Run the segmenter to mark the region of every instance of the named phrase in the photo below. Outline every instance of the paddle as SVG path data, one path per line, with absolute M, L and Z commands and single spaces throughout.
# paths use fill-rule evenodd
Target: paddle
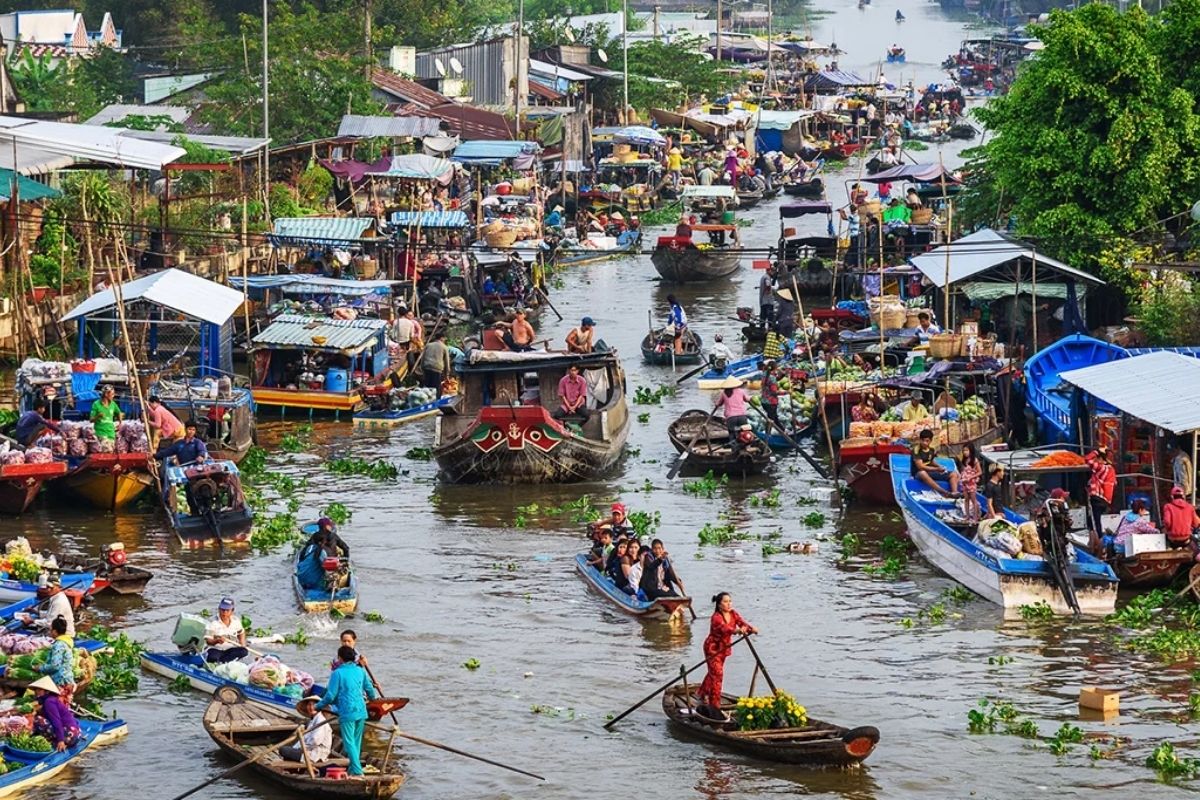
M 707 368 L 715 367 L 714 363 L 711 357 L 703 363 L 676 380 L 677 385 L 682 383 Z
M 667 475 L 668 480 L 674 480 L 677 476 L 682 468 L 691 450 L 702 435 L 706 434 L 708 425 L 715 414 L 716 409 L 714 408 L 707 417 L 697 433 L 685 448 Z
M 472 754 L 432 740 L 425 739 L 394 729 L 396 735 L 419 743 L 459 755 L 543 781 L 547 780 L 542 776 L 480 756 Z
M 618 722 L 682 679 L 685 676 L 693 672 L 706 664 L 708 660 L 703 660 L 692 667 L 685 670 L 681 668 L 681 674 L 660 687 L 628 709 L 607 722 L 602 726 L 606 729 L 609 729 Z M 744 639 L 748 639 L 749 634 L 743 634 L 742 636 L 731 642 L 730 647 Z
M 756 662 L 773 694 L 777 694 L 778 691 L 765 666 L 762 660 L 758 654 L 751 640 L 747 635 L 746 642 L 755 658 Z
M 535 290 L 547 304 L 556 315 L 559 321 L 562 321 L 564 318 L 554 305 L 545 292 L 540 287 L 534 286 Z
M 386 696 L 380 684 L 369 667 L 369 666 L 362 664 L 360 660 L 360 667 L 362 665 L 374 687 L 381 697 Z M 398 720 L 393 710 L 389 712 L 389 713 L 394 723 L 398 724 Z
M 800 454 L 814 469 L 822 478 L 828 480 L 830 476 L 823 466 L 804 450 L 786 433 L 778 423 L 773 420 L 757 406 L 751 406 L 772 426 L 780 433 L 796 452 Z

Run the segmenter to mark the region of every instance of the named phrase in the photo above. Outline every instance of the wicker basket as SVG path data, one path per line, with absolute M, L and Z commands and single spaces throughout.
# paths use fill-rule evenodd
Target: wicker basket
M 858 208 L 860 216 L 864 218 L 878 217 L 881 213 L 882 207 L 880 200 L 873 200 L 862 203 Z
M 911 222 L 915 225 L 927 225 L 932 221 L 933 211 L 929 208 L 917 208 L 912 211 L 911 216 Z
M 630 153 L 632 149 L 630 144 L 626 143 L 619 143 L 614 145 L 612 152 L 614 156 L 618 156 Z
M 517 239 L 517 231 L 506 229 L 501 231 L 490 231 L 485 234 L 485 239 L 488 246 L 492 248 L 508 248 L 513 246 Z
M 906 312 L 904 327 L 907 328 L 916 328 L 919 324 L 919 310 L 911 309 Z
M 952 358 L 958 355 L 960 351 L 962 337 L 955 333 L 932 334 L 929 341 L 929 353 L 932 358 L 943 359 Z

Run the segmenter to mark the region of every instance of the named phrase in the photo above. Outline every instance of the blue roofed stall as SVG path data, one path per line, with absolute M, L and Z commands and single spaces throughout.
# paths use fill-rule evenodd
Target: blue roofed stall
M 527 169 L 533 166 L 534 156 L 540 148 L 536 141 L 473 140 L 463 142 L 455 150 L 452 156 L 453 161 L 471 166 L 500 166 L 503 162 L 512 160 L 516 169 Z

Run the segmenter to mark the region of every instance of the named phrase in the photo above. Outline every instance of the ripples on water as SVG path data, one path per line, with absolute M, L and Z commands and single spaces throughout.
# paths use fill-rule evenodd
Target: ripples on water
M 405 450 L 430 443 L 429 422 L 381 434 L 349 434 L 346 425 L 316 424 L 313 452 L 271 460 L 311 479 L 302 516 L 338 499 L 355 511 L 343 532 L 353 547 L 363 593 L 362 609 L 382 612 L 384 623 L 352 622 L 384 688 L 414 699 L 401 718 L 407 730 L 547 775 L 546 785 L 415 744 L 405 744 L 402 762 L 411 777 L 401 796 L 421 799 L 534 797 L 581 800 L 607 795 L 713 799 L 807 795 L 853 799 L 1065 796 L 1168 797 L 1186 790 L 1159 785 L 1141 763 L 1157 740 L 1194 741 L 1197 727 L 1181 720 L 1189 687 L 1186 664 L 1172 669 L 1116 649 L 1102 623 L 1057 621 L 1043 626 L 1004 620 L 997 608 L 977 600 L 956 608 L 942 625 L 899 625 L 936 601 L 952 583 L 916 562 L 895 582 L 861 573 L 881 537 L 902 532 L 890 513 L 853 512 L 841 528 L 864 535 L 866 556 L 840 562 L 831 525 L 809 530 L 798 521 L 810 508 L 750 508 L 747 496 L 772 485 L 792 499 L 818 480 L 803 460 L 783 458 L 772 476 L 733 482 L 712 501 L 686 496 L 664 477 L 673 452 L 664 431 L 673 415 L 706 402 L 691 383 L 651 412 L 649 424 L 633 423 L 630 446 L 641 449 L 610 479 L 582 486 L 437 487 L 433 464 L 404 460 Z M 655 700 L 606 733 L 603 722 L 700 657 L 711 593 L 730 590 L 740 611 L 763 631 L 758 647 L 779 686 L 790 690 L 818 718 L 880 727 L 883 739 L 863 771 L 823 773 L 754 762 L 672 734 Z M 5 533 L 22 533 L 40 545 L 94 553 L 104 541 L 123 540 L 139 564 L 156 572 L 144 598 L 103 599 L 94 615 L 157 647 L 167 647 L 175 616 L 233 594 L 256 625 L 284 632 L 307 626 L 309 647 L 277 646 L 282 659 L 321 676 L 336 645 L 336 625 L 296 613 L 286 555 L 255 556 L 244 550 L 186 552 L 153 513 L 101 518 L 44 505 L 20 520 L 0 520 Z M 573 556 L 582 546 L 581 525 L 559 518 L 512 526 L 517 505 L 559 506 L 582 494 L 663 513 L 661 533 L 697 603 L 697 625 L 644 625 L 613 611 L 573 574 Z M 144 675 L 140 695 L 114 704 L 132 726 L 126 742 L 88 755 L 85 764 L 35 793 L 44 798 L 115 798 L 139 783 L 141 797 L 170 797 L 225 767 L 200 724 L 203 696 L 171 694 L 164 680 Z M 673 380 L 669 370 L 643 367 L 637 355 L 649 306 L 662 318 L 666 300 L 647 256 L 568 271 L 554 301 L 568 320 L 542 319 L 543 330 L 559 338 L 585 313 L 598 321 L 598 335 L 625 354 L 630 388 Z M 852 51 L 842 65 L 870 72 L 874 58 L 895 40 L 907 47 L 911 59 L 900 77 L 936 78 L 936 65 L 966 33 L 931 5 L 900 4 L 910 21 L 896 29 L 891 2 L 862 13 L 845 3 L 813 27 L 813 34 Z M 965 713 L 982 697 L 1000 695 L 1037 720 L 1044 735 L 1076 716 L 1077 690 L 1083 684 L 1124 687 L 1119 724 L 1083 723 L 1084 729 L 1119 732 L 1135 741 L 1114 760 L 1093 765 L 1082 745 L 1060 759 L 1016 736 L 968 736 Z M 755 305 L 757 274 L 748 270 L 731 283 L 676 290 L 705 341 L 720 330 L 734 343 L 739 326 L 728 319 L 736 305 Z M 757 534 L 783 528 L 783 541 L 820 539 L 818 554 L 760 557 L 756 542 L 699 549 L 695 532 L 723 511 Z M 321 470 L 324 457 L 348 453 L 398 462 L 407 472 L 396 485 L 338 479 Z M 290 795 L 249 775 L 206 790 L 199 798 L 281 798 Z M 750 247 L 772 245 L 779 230 L 775 203 L 747 213 L 756 223 L 742 232 Z M 749 652 L 739 649 L 728 664 L 728 690 L 745 691 L 753 667 Z M 827 180 L 837 202 L 854 167 Z M 287 426 L 263 420 L 264 440 L 273 442 Z M 801 230 L 821 233 L 825 221 L 808 218 Z M 1004 667 L 987 664 L 998 654 L 1015 659 Z M 482 663 L 474 673 L 460 666 L 471 657 Z

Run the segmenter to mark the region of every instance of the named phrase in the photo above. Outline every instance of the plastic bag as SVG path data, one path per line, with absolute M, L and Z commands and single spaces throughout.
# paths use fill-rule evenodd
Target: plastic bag
M 53 463 L 54 456 L 51 450 L 39 447 L 28 448 L 25 452 L 25 463 L 30 464 L 44 464 Z M 65 455 L 65 443 L 63 443 L 63 455 Z M 63 441 L 59 438 L 59 442 Z
M 272 656 L 264 656 L 249 666 L 249 681 L 250 685 L 271 689 L 281 686 L 286 682 L 287 668 L 276 658 Z

